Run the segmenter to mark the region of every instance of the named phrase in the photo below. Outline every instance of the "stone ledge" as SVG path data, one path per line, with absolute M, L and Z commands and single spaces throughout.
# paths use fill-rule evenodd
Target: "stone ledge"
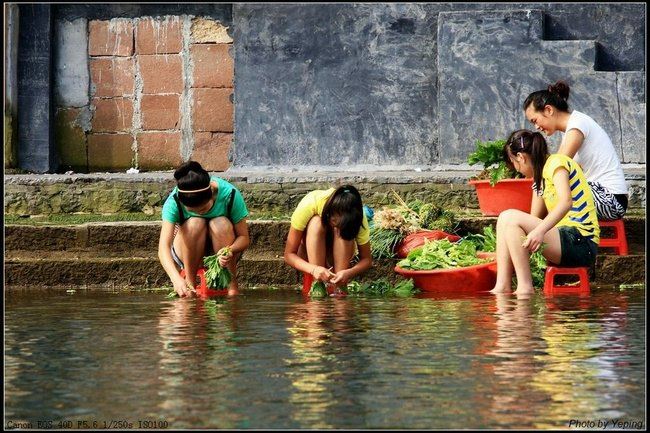
M 357 166 L 333 170 L 325 166 L 299 166 L 290 168 L 271 166 L 256 168 L 232 168 L 224 172 L 216 172 L 210 173 L 232 182 L 255 183 L 309 183 L 332 182 L 404 183 L 464 183 L 481 171 L 466 164 L 422 167 L 387 167 L 380 170 L 375 166 Z M 149 182 L 174 183 L 173 171 L 151 171 L 139 173 L 115 173 L 33 174 L 6 174 L 4 178 L 5 185 L 38 185 L 58 183 L 125 182 L 130 183 Z M 626 181 L 646 181 L 646 170 L 644 164 L 623 164 Z

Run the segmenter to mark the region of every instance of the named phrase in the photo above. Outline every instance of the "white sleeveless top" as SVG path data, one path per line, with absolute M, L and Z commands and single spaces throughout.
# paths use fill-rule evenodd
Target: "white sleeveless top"
M 628 189 L 620 161 L 609 136 L 590 116 L 573 109 L 568 122 L 566 132 L 572 129 L 580 130 L 584 136 L 583 142 L 573 159 L 580 164 L 588 181 L 599 183 L 613 194 L 628 194 Z

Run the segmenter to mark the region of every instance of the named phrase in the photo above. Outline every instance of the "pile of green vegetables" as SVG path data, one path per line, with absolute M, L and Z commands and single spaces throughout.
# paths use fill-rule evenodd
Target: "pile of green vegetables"
M 418 292 L 418 288 L 415 288 L 414 283 L 412 279 L 402 279 L 394 285 L 389 282 L 385 277 L 371 282 L 361 283 L 354 281 L 350 282 L 347 287 L 347 293 L 350 295 L 383 296 L 409 297 Z
M 462 241 L 474 243 L 477 251 L 488 252 L 496 252 L 496 234 L 491 226 L 485 226 L 482 234 L 469 234 L 464 237 Z
M 454 214 L 431 203 L 426 203 L 417 199 L 407 203 L 394 191 L 391 192 L 396 202 L 396 206 L 386 207 L 375 213 L 370 232 L 370 240 L 372 247 L 372 255 L 375 259 L 395 257 L 395 248 L 405 237 L 412 233 L 423 230 L 441 230 L 449 233 L 456 228 L 457 222 Z
M 473 165 L 477 163 L 482 163 L 485 169 L 475 178 L 478 180 L 489 179 L 492 186 L 499 180 L 515 178 L 521 177 L 521 175 L 513 169 L 508 166 L 504 160 L 503 155 L 503 151 L 506 141 L 504 140 L 495 140 L 486 142 L 476 141 L 476 150 L 468 156 L 468 161 L 469 165 Z
M 374 296 L 389 297 L 393 296 L 400 297 L 408 297 L 418 292 L 412 279 L 403 279 L 393 286 L 385 277 L 371 282 L 361 283 L 352 280 L 347 286 L 346 291 L 348 295 L 359 296 Z M 327 297 L 327 291 L 325 283 L 317 281 L 313 283 L 308 296 L 315 298 L 323 298 Z
M 476 246 L 473 242 L 461 241 L 453 243 L 446 239 L 442 239 L 427 242 L 422 246 L 412 250 L 405 259 L 401 260 L 397 264 L 401 269 L 420 270 L 449 269 L 451 268 L 471 266 L 488 262 L 490 259 L 481 259 L 477 257 L 477 250 Z

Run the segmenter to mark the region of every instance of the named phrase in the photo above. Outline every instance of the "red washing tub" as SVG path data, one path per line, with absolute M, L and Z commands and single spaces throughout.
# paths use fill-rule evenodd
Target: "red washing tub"
M 406 278 L 412 278 L 416 287 L 423 291 L 430 291 L 450 293 L 473 293 L 489 291 L 493 288 L 496 282 L 496 274 L 497 266 L 495 253 L 477 253 L 478 258 L 490 258 L 494 260 L 483 264 L 466 267 L 448 269 L 426 270 L 411 270 L 403 269 L 398 266 L 394 267 L 394 271 Z

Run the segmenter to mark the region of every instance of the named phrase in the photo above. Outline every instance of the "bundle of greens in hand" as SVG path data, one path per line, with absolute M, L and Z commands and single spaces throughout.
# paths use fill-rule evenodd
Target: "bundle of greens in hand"
M 223 256 L 229 255 L 232 253 L 230 247 L 223 247 L 217 254 L 204 257 L 203 261 L 206 268 L 205 276 L 207 287 L 218 290 L 227 288 L 231 282 L 232 276 L 228 268 L 220 266 L 219 258 Z

